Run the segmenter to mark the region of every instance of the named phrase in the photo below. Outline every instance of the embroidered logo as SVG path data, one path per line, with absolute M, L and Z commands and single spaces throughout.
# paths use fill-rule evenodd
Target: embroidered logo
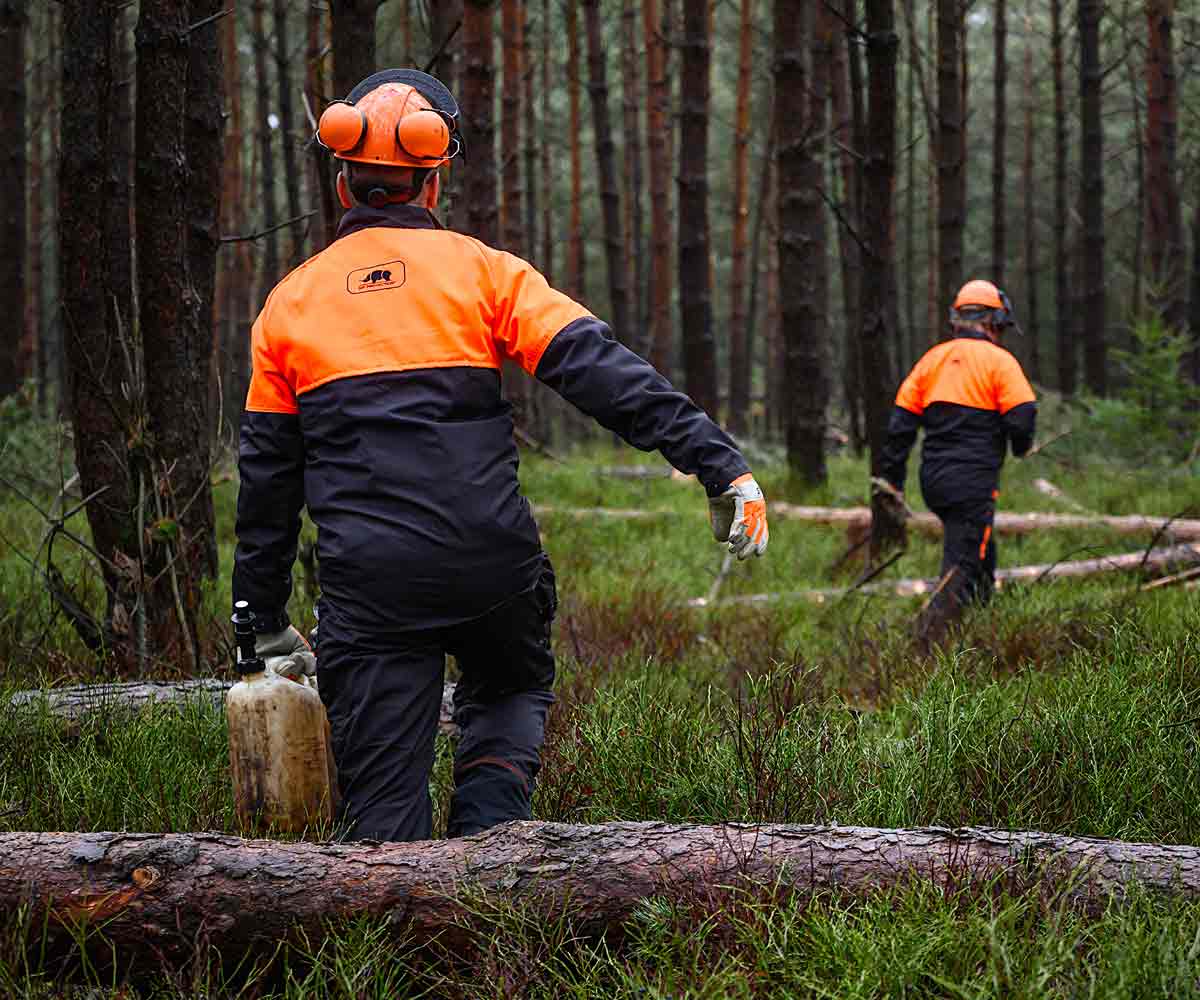
M 405 263 L 401 260 L 395 260 L 381 264 L 354 270 L 348 274 L 346 284 L 348 293 L 354 294 L 398 288 L 404 285 L 406 278 Z

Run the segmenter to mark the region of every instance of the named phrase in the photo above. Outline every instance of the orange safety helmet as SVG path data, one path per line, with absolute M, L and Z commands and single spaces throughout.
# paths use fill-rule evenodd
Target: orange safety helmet
M 338 159 L 387 167 L 436 168 L 462 151 L 461 140 L 457 137 L 458 106 L 448 90 L 435 78 L 419 71 L 398 69 L 379 72 L 358 84 L 345 100 L 332 103 L 323 112 L 317 128 L 317 140 Z
M 960 311 L 990 311 L 989 319 L 998 330 L 1002 331 L 1007 328 L 1015 329 L 1019 335 L 1021 331 L 1014 318 L 1011 302 L 1006 294 L 990 281 L 975 279 L 969 281 L 962 286 L 956 297 L 951 310 L 951 320 L 958 319 Z

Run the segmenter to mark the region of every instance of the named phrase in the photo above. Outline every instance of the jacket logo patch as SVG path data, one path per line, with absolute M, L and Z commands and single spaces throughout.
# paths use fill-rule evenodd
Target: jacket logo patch
M 401 259 L 354 270 L 347 275 L 346 286 L 349 293 L 354 294 L 398 288 L 404 285 L 406 278 L 405 264 Z

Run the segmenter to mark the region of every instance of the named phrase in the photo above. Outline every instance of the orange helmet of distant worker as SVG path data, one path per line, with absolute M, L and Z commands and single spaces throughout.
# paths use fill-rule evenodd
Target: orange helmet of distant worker
M 966 282 L 960 289 L 951 308 L 951 322 L 978 319 L 991 324 L 998 334 L 1010 328 L 1021 334 L 1020 328 L 1016 323 L 1011 303 L 1007 295 L 990 281 L 976 279 Z
M 457 135 L 458 106 L 448 90 L 433 76 L 414 70 L 397 69 L 379 72 L 358 84 L 345 100 L 332 103 L 325 109 L 318 124 L 317 138 L 337 159 L 383 167 L 431 169 L 444 164 L 461 151 L 461 142 Z

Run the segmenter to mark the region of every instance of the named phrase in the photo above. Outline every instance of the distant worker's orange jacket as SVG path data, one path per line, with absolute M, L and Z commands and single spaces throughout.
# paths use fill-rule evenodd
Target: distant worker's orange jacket
M 500 365 L 512 360 L 639 449 L 659 449 L 676 468 L 696 474 L 712 496 L 749 468 L 733 443 L 708 416 L 642 359 L 615 341 L 606 326 L 578 303 L 557 291 L 527 262 L 444 228 L 423 207 L 396 205 L 380 209 L 357 207 L 345 214 L 336 242 L 288 275 L 272 292 L 252 331 L 253 372 L 242 427 L 234 600 L 245 600 L 270 625 L 284 619 L 303 506 L 317 526 L 321 598 L 346 628 L 372 634 L 455 624 L 472 619 L 534 584 L 543 560 L 538 531 L 519 489 L 511 407 L 501 396 Z

